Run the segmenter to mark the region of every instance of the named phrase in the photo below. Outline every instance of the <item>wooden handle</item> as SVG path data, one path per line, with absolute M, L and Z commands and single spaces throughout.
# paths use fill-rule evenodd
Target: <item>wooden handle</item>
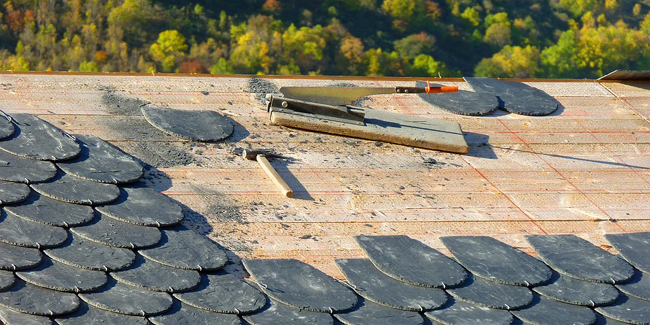
M 259 164 L 283 195 L 289 198 L 292 198 L 294 194 L 290 187 L 286 183 L 277 172 L 271 165 L 268 160 L 264 155 L 257 155 L 256 159 Z

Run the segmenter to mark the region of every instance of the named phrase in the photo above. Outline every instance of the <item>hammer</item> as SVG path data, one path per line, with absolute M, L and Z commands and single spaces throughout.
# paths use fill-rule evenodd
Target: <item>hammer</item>
M 255 151 L 243 150 L 241 156 L 249 160 L 256 160 L 282 194 L 289 198 L 292 198 L 294 194 L 290 187 L 286 183 L 277 172 L 271 165 L 266 157 L 281 157 L 267 152 L 261 151 Z

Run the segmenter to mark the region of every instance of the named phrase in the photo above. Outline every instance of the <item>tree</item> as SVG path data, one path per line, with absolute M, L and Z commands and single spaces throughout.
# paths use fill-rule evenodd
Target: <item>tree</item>
M 504 48 L 489 59 L 483 59 L 477 66 L 475 70 L 475 75 L 483 77 L 503 77 L 526 78 L 534 77 L 538 71 L 539 63 L 539 48 L 528 46 L 524 48 L 517 46 L 505 46 Z
M 479 14 L 475 9 L 471 7 L 467 7 L 460 16 L 467 21 L 473 26 L 476 27 L 480 25 L 481 21 Z
M 185 43 L 185 37 L 176 30 L 167 30 L 160 33 L 157 42 L 150 46 L 149 53 L 155 61 L 161 63 L 164 72 L 171 72 L 174 70 L 176 63 L 177 56 L 182 56 L 187 49 L 187 45 Z
M 353 75 L 360 75 L 363 71 L 361 65 L 364 59 L 364 45 L 360 39 L 349 35 L 342 40 L 337 58 L 338 69 L 343 73 Z
M 432 57 L 424 54 L 419 54 L 414 60 L 410 70 L 410 75 L 414 76 L 425 77 L 438 77 L 442 75 L 446 72 L 445 64 L 441 62 L 437 61 Z
M 541 53 L 541 63 L 546 76 L 554 78 L 569 78 L 576 77 L 580 75 L 577 70 L 577 66 L 575 60 L 577 51 L 576 38 L 576 31 L 569 30 L 564 32 L 563 32 L 556 44 L 545 49 Z
M 395 50 L 403 57 L 414 58 L 421 54 L 425 54 L 430 53 L 433 49 L 435 42 L 435 38 L 422 31 L 421 33 L 408 36 L 400 40 L 394 42 Z
M 424 2 L 421 0 L 385 0 L 382 4 L 382 9 L 393 18 L 393 25 L 397 30 L 404 31 L 410 26 L 417 26 L 421 23 L 426 8 Z
M 500 48 L 507 45 L 511 43 L 511 23 L 508 17 L 508 13 L 503 12 L 492 15 L 488 15 L 485 19 L 485 24 L 487 28 L 484 38 L 485 42 L 496 47 Z

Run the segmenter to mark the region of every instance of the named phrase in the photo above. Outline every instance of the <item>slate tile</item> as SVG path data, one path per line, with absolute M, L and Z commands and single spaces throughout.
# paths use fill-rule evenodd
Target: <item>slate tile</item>
M 532 303 L 533 299 L 533 294 L 528 288 L 520 286 L 507 285 L 477 277 L 470 275 L 464 286 L 445 290 L 450 294 L 459 300 L 490 308 L 511 310 L 512 309 L 518 309 L 526 306 Z
M 252 313 L 261 310 L 266 304 L 267 300 L 266 296 L 246 281 L 241 280 L 229 274 L 209 274 L 203 273 L 200 285 L 192 291 L 174 294 L 175 298 L 188 305 L 208 311 L 219 313 L 242 314 Z
M 368 301 L 363 301 L 354 309 L 350 311 L 334 314 L 334 317 L 342 323 L 346 325 L 392 325 L 396 324 L 405 325 L 420 325 L 424 324 L 424 318 L 418 313 L 410 311 L 399 310 L 384 306 Z
M 0 306 L 0 323 L 7 325 L 49 325 L 53 324 L 50 318 L 48 317 L 32 315 L 15 311 L 5 307 Z
M 8 271 L 0 270 L 0 291 L 3 291 L 8 289 L 12 287 L 15 281 L 15 278 L 13 272 Z
M 96 209 L 106 216 L 128 223 L 146 226 L 170 226 L 180 223 L 184 217 L 181 207 L 177 204 L 171 201 L 168 197 L 149 188 L 130 188 L 121 188 L 121 193 L 118 200 L 108 205 L 98 206 Z
M 3 210 L 0 216 L 0 241 L 8 244 L 26 247 L 41 248 L 55 247 L 61 245 L 66 241 L 68 234 L 64 228 L 49 226 L 34 222 L 25 220 L 8 214 Z
M 512 113 L 534 116 L 547 115 L 556 111 L 559 106 L 559 102 L 554 98 L 543 91 L 519 82 L 505 81 L 488 78 L 464 77 L 465 81 L 470 85 L 474 91 L 495 94 L 499 99 L 499 106 Z
M 5 139 L 13 135 L 15 131 L 15 128 L 12 122 L 13 118 L 10 117 L 3 113 L 4 117 L 4 118 L 0 119 L 0 139 Z
M 619 294 L 618 290 L 613 286 L 609 284 L 584 281 L 555 273 L 550 283 L 540 286 L 531 289 L 541 295 L 551 299 L 570 304 L 592 307 L 607 305 L 613 303 L 618 298 Z
M 64 325 L 83 325 L 92 324 L 115 325 L 122 325 L 126 324 L 133 325 L 148 325 L 149 323 L 146 318 L 139 316 L 133 316 L 120 314 L 90 306 L 86 303 L 81 303 L 80 308 L 75 312 L 71 314 L 56 318 L 55 320 L 57 324 Z
M 401 281 L 414 285 L 429 287 L 452 287 L 461 285 L 467 278 L 467 273 L 462 266 L 436 250 L 406 236 L 357 236 L 356 240 L 376 268 L 387 275 Z
M 54 290 L 68 292 L 87 292 L 96 290 L 103 286 L 108 281 L 105 272 L 88 270 L 66 265 L 58 262 L 53 261 L 46 257 L 41 264 L 32 269 L 16 272 L 16 276 L 28 283 L 41 287 Z
M 38 265 L 42 259 L 42 255 L 39 250 L 31 248 L 20 247 L 0 242 L 0 270 L 9 270 L 13 271 L 21 269 L 27 269 Z
M 125 269 L 131 266 L 135 260 L 135 253 L 130 249 L 112 247 L 84 239 L 75 235 L 71 235 L 69 240 L 62 246 L 44 251 L 45 254 L 54 260 L 64 264 L 85 269 L 103 271 L 113 271 Z
M 143 249 L 139 251 L 144 257 L 153 261 L 169 266 L 183 269 L 203 271 L 214 271 L 222 268 L 228 261 L 226 254 L 216 243 L 212 241 L 206 236 L 199 235 L 194 231 L 182 225 L 171 228 L 162 229 L 162 238 L 159 244 L 153 248 Z
M 79 154 L 80 148 L 78 144 L 69 136 L 59 129 L 48 123 L 36 117 L 29 114 L 12 114 L 13 123 L 16 129 L 12 136 L 0 142 L 0 149 L 16 155 L 32 159 L 58 161 L 73 158 Z
M 650 274 L 639 271 L 637 271 L 632 279 L 628 282 L 617 284 L 616 287 L 617 288 L 629 296 L 645 300 L 650 300 Z
M 212 324 L 227 325 L 237 325 L 242 323 L 238 315 L 217 313 L 203 310 L 187 305 L 175 300 L 172 308 L 164 314 L 157 316 L 148 318 L 155 325 L 208 325 Z
M 338 268 L 350 284 L 355 292 L 367 300 L 375 303 L 393 308 L 410 311 L 421 311 L 434 309 L 443 306 L 447 300 L 447 295 L 443 290 L 436 288 L 430 288 L 411 285 L 401 281 L 392 278 L 379 271 L 368 259 L 339 259 L 335 261 Z
M 650 232 L 643 232 L 639 233 L 606 234 L 605 237 L 619 253 L 623 258 L 635 267 L 643 272 L 650 273 L 650 254 L 646 253 L 650 250 Z
M 31 191 L 28 185 L 18 183 L 14 183 L 0 180 L 0 204 L 11 204 L 20 202 L 25 201 L 28 197 Z
M 499 102 L 497 98 L 494 94 L 460 90 L 455 93 L 449 93 L 429 94 L 423 93 L 418 95 L 422 100 L 437 107 L 455 114 L 474 116 L 481 116 L 488 115 L 499 108 Z M 426 82 L 416 82 L 416 87 L 427 87 Z
M 149 290 L 167 292 L 178 292 L 187 291 L 197 287 L 201 280 L 199 273 L 193 270 L 185 270 L 171 267 L 155 262 L 146 260 L 141 256 L 136 256 L 136 260 L 129 268 L 124 270 L 111 272 L 111 276 L 119 282 Z
M 34 192 L 26 200 L 20 204 L 3 207 L 5 210 L 15 216 L 28 220 L 53 226 L 66 227 L 77 226 L 85 224 L 91 221 L 94 217 L 94 212 L 92 208 L 87 206 L 63 202 L 40 195 Z
M 172 304 L 172 297 L 167 293 L 142 289 L 128 285 L 119 283 L 113 279 L 109 279 L 107 285 L 98 291 L 78 294 L 80 298 L 91 306 L 101 309 L 121 314 L 139 316 L 146 316 L 162 314 L 171 308 Z
M 626 323 L 641 325 L 646 325 L 650 324 L 650 301 L 640 299 L 622 294 L 615 304 L 607 306 L 597 307 L 595 310 L 599 313 L 609 318 Z
M 535 295 L 535 300 L 532 305 L 524 309 L 513 311 L 511 313 L 525 322 L 542 325 L 572 324 L 579 325 L 590 325 L 596 323 L 596 316 L 594 312 L 587 307 L 567 304 Z
M 429 311 L 424 314 L 426 317 L 432 320 L 443 324 L 454 325 L 479 324 L 508 325 L 513 324 L 513 318 L 512 314 L 505 310 L 493 309 L 459 301 L 452 301 L 445 307 L 446 308 Z
M 525 237 L 542 260 L 556 271 L 562 274 L 583 280 L 613 284 L 630 280 L 634 274 L 634 269 L 629 264 L 619 257 L 611 254 L 595 246 L 589 242 L 574 235 L 530 235 Z
M 56 166 L 52 163 L 48 161 L 42 161 L 25 158 L 0 150 L 0 179 L 12 182 L 26 183 L 27 184 L 47 181 L 55 177 L 57 170 Z
M 118 187 L 112 184 L 99 183 L 82 179 L 68 174 L 61 174 L 49 182 L 34 184 L 31 185 L 32 189 L 42 195 L 61 201 L 71 203 L 89 205 L 97 205 L 109 203 L 114 201 L 119 197 L 120 191 Z
M 253 314 L 244 316 L 243 318 L 252 325 L 330 325 L 334 325 L 334 319 L 328 314 L 297 309 L 271 300 L 265 309 Z
M 33 315 L 48 316 L 52 316 L 61 315 L 73 312 L 79 307 L 79 299 L 75 294 L 46 289 L 26 283 L 21 280 L 16 280 L 14 286 L 8 290 L 0 292 L 0 305 L 13 310 Z
M 98 243 L 120 248 L 132 248 L 130 249 L 149 247 L 156 245 L 161 240 L 161 234 L 159 229 L 152 227 L 139 226 L 122 222 L 114 219 L 99 215 L 91 223 L 82 226 L 70 228 L 71 232 L 78 236 L 88 240 L 94 241 Z
M 242 261 L 246 269 L 260 285 L 263 291 L 272 298 L 278 301 L 298 308 L 312 311 L 332 313 L 351 309 L 357 304 L 358 298 L 352 291 L 332 278 L 312 266 L 294 259 L 247 259 Z
M 206 142 L 215 142 L 226 138 L 233 133 L 234 127 L 231 119 L 214 111 L 196 111 L 169 109 L 163 109 L 147 106 L 141 108 L 143 115 L 150 124 L 166 133 L 182 138 L 192 140 Z

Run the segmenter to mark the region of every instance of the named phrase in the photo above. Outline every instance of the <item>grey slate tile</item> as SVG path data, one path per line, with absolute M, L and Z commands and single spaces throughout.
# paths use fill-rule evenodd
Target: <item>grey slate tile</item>
M 594 309 L 599 313 L 609 318 L 627 323 L 641 325 L 646 325 L 650 324 L 650 301 L 640 299 L 622 294 L 617 303 L 612 305 L 599 307 Z
M 68 293 L 47 289 L 32 285 L 21 280 L 16 280 L 14 286 L 8 290 L 0 292 L 0 305 L 13 310 L 33 315 L 48 316 L 53 316 L 67 314 L 73 312 L 78 308 L 80 303 L 78 297 L 72 293 Z
M 91 306 L 105 310 L 121 314 L 139 316 L 146 316 L 162 314 L 171 308 L 172 304 L 172 297 L 167 293 L 142 289 L 128 285 L 119 283 L 113 279 L 109 279 L 108 284 L 100 290 L 88 293 L 83 293 L 79 294 L 80 298 Z
M 267 299 L 264 294 L 247 282 L 239 279 L 229 274 L 211 274 L 201 273 L 201 284 L 193 291 L 173 294 L 175 298 L 188 305 L 208 311 L 220 313 L 241 314 L 253 313 L 260 310 L 266 305 Z
M 226 254 L 216 243 L 212 241 L 206 236 L 199 235 L 194 231 L 182 225 L 171 228 L 166 228 L 162 230 L 162 238 L 159 244 L 153 248 L 143 249 L 139 251 L 144 257 L 159 263 L 169 266 L 183 269 L 203 271 L 212 271 L 220 269 L 229 261 Z
M 334 325 L 334 319 L 328 314 L 297 309 L 271 300 L 265 309 L 253 314 L 244 316 L 243 318 L 252 325 Z
M 4 117 L 0 119 L 0 139 L 5 139 L 13 135 L 15 131 L 15 128 L 13 123 L 12 122 L 12 118 L 3 113 Z
M 65 245 L 51 249 L 44 250 L 44 253 L 52 259 L 65 264 L 86 269 L 102 271 L 113 271 L 125 269 L 131 266 L 135 260 L 135 253 L 130 249 L 113 247 L 87 240 L 73 234 Z
M 368 259 L 336 259 L 336 265 L 351 285 L 354 291 L 368 301 L 393 308 L 410 311 L 421 311 L 434 309 L 443 306 L 447 301 L 447 295 L 443 290 L 436 288 L 430 288 L 411 285 L 401 281 L 392 278 L 379 271 Z
M 353 310 L 342 313 L 337 313 L 333 316 L 342 323 L 346 325 L 392 325 L 396 324 L 405 325 L 424 325 L 424 319 L 419 313 L 410 311 L 399 310 L 377 304 L 367 301 L 363 301 Z
M 144 289 L 155 291 L 168 292 L 172 293 L 177 292 L 187 291 L 197 287 L 201 281 L 201 277 L 197 271 L 180 269 L 171 267 L 152 261 L 147 260 L 141 256 L 136 256 L 136 260 L 129 268 L 124 270 L 111 272 L 111 276 L 119 282 L 127 284 Z
M 0 270 L 0 291 L 3 291 L 8 289 L 12 287 L 15 281 L 14 273 L 10 271 Z
M 102 183 L 121 184 L 133 182 L 139 179 L 143 173 L 143 167 L 136 160 L 119 149 L 97 137 L 86 135 L 76 135 L 77 140 L 81 147 L 81 153 L 74 159 L 57 163 L 57 166 L 67 173 L 81 178 Z
M 52 163 L 48 161 L 42 161 L 25 158 L 0 150 L 0 179 L 7 181 L 25 183 L 36 183 L 49 180 L 56 176 L 57 170 L 56 166 Z
M 280 302 L 299 308 L 311 311 L 333 313 L 352 309 L 357 304 L 358 296 L 345 286 L 337 282 L 332 278 L 312 266 L 294 259 L 247 259 L 242 261 L 246 269 L 260 285 L 263 291 L 272 298 Z
M 169 226 L 177 224 L 183 220 L 184 216 L 181 207 L 177 204 L 173 202 L 167 197 L 149 188 L 130 188 L 121 188 L 121 193 L 118 200 L 108 205 L 98 206 L 96 209 L 106 216 L 128 223 L 147 226 Z
M 147 121 L 155 127 L 169 134 L 186 139 L 205 142 L 212 142 L 224 139 L 232 134 L 234 130 L 234 126 L 230 119 L 214 111 L 196 111 L 169 109 L 163 109 L 148 106 L 140 108 Z
M 464 77 L 465 81 L 470 85 L 474 91 L 493 94 L 499 98 L 499 107 L 513 113 L 532 116 L 548 115 L 556 111 L 559 106 L 558 101 L 543 91 L 519 82 L 505 81 L 488 78 Z
M 532 305 L 524 309 L 513 311 L 511 313 L 525 322 L 533 324 L 546 325 L 568 324 L 583 325 L 590 325 L 596 323 L 596 316 L 594 312 L 587 307 L 567 304 L 539 296 L 538 295 Z
M 428 287 L 452 287 L 461 285 L 467 278 L 467 273 L 463 267 L 448 257 L 434 249 L 406 236 L 357 236 L 356 240 L 368 257 L 377 268 L 387 275 L 396 279 L 410 284 Z
M 426 102 L 442 109 L 456 114 L 474 116 L 482 116 L 490 114 L 499 108 L 499 102 L 496 96 L 490 93 L 475 92 L 460 90 L 458 92 L 452 93 L 427 94 L 425 93 L 417 95 Z M 427 83 L 418 81 L 416 83 L 416 87 L 426 87 Z
M 159 229 L 152 227 L 139 226 L 122 222 L 114 219 L 103 216 L 101 214 L 96 217 L 92 223 L 77 227 L 70 228 L 72 233 L 85 239 L 110 246 L 121 248 L 137 248 L 150 247 L 155 245 L 161 240 L 161 234 Z
M 623 283 L 617 284 L 616 287 L 623 292 L 629 296 L 645 300 L 650 300 L 650 274 L 639 271 L 637 271 L 631 281 Z
M 19 246 L 37 248 L 42 248 L 55 247 L 61 245 L 67 240 L 68 234 L 66 230 L 60 227 L 48 226 L 43 224 L 25 220 L 8 214 L 3 209 L 0 218 L 0 242 L 6 243 Z
M 78 204 L 91 205 L 95 205 L 106 204 L 114 201 L 119 197 L 120 191 L 118 187 L 112 184 L 99 183 L 82 179 L 72 175 L 66 174 L 62 174 L 51 181 L 43 183 L 33 184 L 31 186 L 35 191 L 42 195 L 65 202 Z
M 12 136 L 4 140 L 0 141 L 0 149 L 19 156 L 37 160 L 48 160 L 55 161 L 69 159 L 76 157 L 80 151 L 79 145 L 70 137 L 61 130 L 46 122 L 36 117 L 29 114 L 12 114 L 13 122 L 16 129 Z
M 545 285 L 532 288 L 532 290 L 539 294 L 548 298 L 566 303 L 591 307 L 607 305 L 613 303 L 618 298 L 619 294 L 618 290 L 613 286 L 609 284 L 585 281 L 554 273 L 552 281 Z
M 532 303 L 533 299 L 533 294 L 527 287 L 508 285 L 488 280 L 470 275 L 468 280 L 464 286 L 445 290 L 450 294 L 459 300 L 490 308 L 511 310 L 512 309 L 518 309 L 526 306 Z
M 31 191 L 28 185 L 19 183 L 15 183 L 4 181 L 0 181 L 0 204 L 11 204 L 21 202 L 26 200 L 29 195 Z
M 16 205 L 4 206 L 5 210 L 15 216 L 32 221 L 54 226 L 64 227 L 77 226 L 85 224 L 91 221 L 94 217 L 94 212 L 92 208 L 87 206 L 63 202 L 40 195 L 34 192 L 26 200 Z
M 595 246 L 589 242 L 574 235 L 530 235 L 525 237 L 541 259 L 559 273 L 579 279 L 596 282 L 609 283 L 613 284 L 630 280 L 634 274 L 634 269 L 620 257 L 611 254 Z
M 606 234 L 605 237 L 619 253 L 623 258 L 635 267 L 643 272 L 650 273 L 650 254 L 647 253 L 650 251 L 650 232 L 643 232 L 639 233 Z
M 88 292 L 96 290 L 103 286 L 108 281 L 105 272 L 88 270 L 66 265 L 52 260 L 48 258 L 44 258 L 43 262 L 35 268 L 23 271 L 17 271 L 15 275 L 28 283 L 41 287 L 54 290 L 68 292 Z
M 0 242 L 0 269 L 14 271 L 20 269 L 27 269 L 38 265 L 42 259 L 42 255 L 40 251 L 36 249 L 16 246 Z
M 39 316 L 27 314 L 12 310 L 8 308 L 0 306 L 0 323 L 7 325 L 49 325 L 54 324 L 49 317 Z
M 513 318 L 512 314 L 505 310 L 493 309 L 459 301 L 456 301 L 449 304 L 444 309 L 438 309 L 426 312 L 424 315 L 432 320 L 442 324 L 451 325 L 481 324 L 504 325 L 509 325 L 513 323 Z
M 149 323 L 146 318 L 139 316 L 134 316 L 115 313 L 94 307 L 82 302 L 78 310 L 71 314 L 55 318 L 56 323 L 60 325 L 87 325 L 92 324 L 115 325 L 148 325 Z
M 454 236 L 439 238 L 442 242 L 451 252 L 459 263 L 475 275 L 488 280 L 511 285 L 534 286 L 550 281 L 552 273 L 551 269 L 542 262 L 523 252 L 493 238 L 484 236 Z
M 150 317 L 149 320 L 155 325 L 209 325 L 213 324 L 226 325 L 237 325 L 242 323 L 238 315 L 217 313 L 203 310 L 187 305 L 175 300 L 172 308 L 164 314 L 158 316 Z

